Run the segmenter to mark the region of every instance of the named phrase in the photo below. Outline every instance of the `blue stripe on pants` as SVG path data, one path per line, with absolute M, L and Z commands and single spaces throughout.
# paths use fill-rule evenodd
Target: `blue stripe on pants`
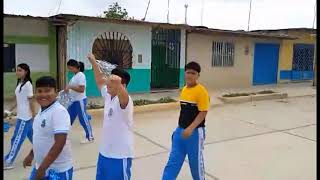
M 104 155 L 99 154 L 98 162 L 97 165 L 96 180 L 130 180 L 131 178 L 131 174 L 132 158 L 120 159 L 109 158 L 102 156 Z
M 73 168 L 69 169 L 68 171 L 57 173 L 55 175 L 56 178 L 53 178 L 53 177 L 49 175 L 45 177 L 45 180 L 72 180 L 73 174 Z M 35 167 L 34 167 L 29 178 L 29 180 L 34 180 L 35 178 L 36 173 L 37 171 Z M 48 173 L 51 170 L 47 170 Z
M 167 164 L 164 170 L 162 180 L 175 180 L 177 177 L 180 171 L 187 154 L 188 156 L 189 164 L 192 176 L 194 180 L 205 180 L 204 164 L 203 155 L 203 151 L 205 135 L 205 129 L 201 127 L 194 130 L 191 136 L 186 139 L 182 139 L 183 128 L 178 127 L 174 132 L 172 138 L 172 145 L 171 150 Z
M 9 152 L 5 157 L 5 161 L 8 163 L 13 163 L 26 137 L 28 137 L 29 140 L 32 144 L 32 138 L 33 132 L 32 127 L 33 119 L 26 121 L 19 119 L 17 119 L 15 128 L 14 133 L 11 139 L 11 147 Z
M 70 116 L 71 123 L 72 125 L 74 121 L 77 116 L 79 117 L 79 120 L 81 125 L 85 131 L 86 135 L 86 138 L 89 140 L 93 139 L 92 128 L 86 112 L 86 108 L 87 100 L 86 98 L 80 101 L 76 101 L 74 102 L 68 107 L 68 111 Z

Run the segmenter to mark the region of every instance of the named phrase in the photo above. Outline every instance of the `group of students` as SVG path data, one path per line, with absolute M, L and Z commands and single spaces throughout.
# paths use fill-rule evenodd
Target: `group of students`
M 51 179 L 72 180 L 73 169 L 71 145 L 68 134 L 77 115 L 85 131 L 86 137 L 82 143 L 94 142 L 91 125 L 86 110 L 86 79 L 83 73 L 83 63 L 70 59 L 67 64 L 68 68 L 74 75 L 64 90 L 72 96 L 73 102 L 67 109 L 57 102 L 57 89 L 56 80 L 49 76 L 40 77 L 36 82 L 35 89 L 35 99 L 33 96 L 32 81 L 30 77 L 30 67 L 25 64 L 18 64 L 16 72 L 18 80 L 15 93 L 17 102 L 17 121 L 9 152 L 4 158 L 5 169 L 12 169 L 14 160 L 26 136 L 32 144 L 32 149 L 23 162 L 24 167 L 33 165 L 31 161 L 35 160 L 35 165 L 30 176 L 30 180 Z M 96 83 L 104 100 L 104 115 L 102 135 L 100 145 L 96 173 L 96 180 L 124 180 L 131 179 L 131 170 L 134 144 L 133 125 L 133 102 L 127 91 L 127 87 L 130 81 L 130 74 L 121 68 L 113 69 L 110 76 L 106 77 L 100 70 L 93 54 L 89 54 L 88 58 L 93 68 Z M 162 180 L 172 180 L 176 179 L 187 154 L 193 179 L 198 180 L 205 179 L 204 174 L 203 145 L 205 137 L 205 119 L 209 106 L 209 95 L 204 86 L 197 82 L 201 71 L 200 65 L 195 62 L 190 62 L 185 67 L 185 78 L 186 86 L 182 89 L 180 97 L 181 110 L 177 128 L 172 135 L 172 146 L 169 158 L 164 170 Z M 36 114 L 33 99 L 40 105 L 40 110 Z

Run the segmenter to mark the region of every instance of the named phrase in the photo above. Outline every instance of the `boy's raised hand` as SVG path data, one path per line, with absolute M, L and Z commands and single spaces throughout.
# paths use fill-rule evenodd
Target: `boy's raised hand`
M 91 64 L 96 61 L 96 59 L 94 55 L 95 54 L 89 53 L 87 56 L 87 57 L 89 60 Z

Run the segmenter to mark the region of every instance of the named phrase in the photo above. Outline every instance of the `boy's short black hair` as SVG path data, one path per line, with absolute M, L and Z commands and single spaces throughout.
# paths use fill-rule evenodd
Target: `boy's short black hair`
M 189 63 L 185 65 L 185 71 L 189 69 L 196 71 L 199 73 L 201 72 L 201 68 L 199 64 L 199 63 L 192 61 L 193 62 L 189 62 Z
M 57 89 L 57 85 L 56 81 L 53 77 L 49 76 L 43 76 L 39 78 L 38 78 L 36 82 L 36 88 L 43 87 L 50 87 L 55 89 L 55 90 Z
M 127 87 L 129 83 L 131 78 L 129 73 L 126 71 L 120 68 L 116 68 L 112 70 L 111 73 L 111 74 L 116 75 L 122 78 L 122 82 L 120 83 L 125 84 L 126 84 Z

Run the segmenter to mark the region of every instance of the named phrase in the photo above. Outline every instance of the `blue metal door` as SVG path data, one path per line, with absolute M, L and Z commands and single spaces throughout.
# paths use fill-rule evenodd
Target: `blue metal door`
M 253 85 L 273 84 L 277 83 L 278 65 L 279 55 L 279 44 L 256 43 L 255 46 L 254 55 L 254 59 L 253 80 Z

